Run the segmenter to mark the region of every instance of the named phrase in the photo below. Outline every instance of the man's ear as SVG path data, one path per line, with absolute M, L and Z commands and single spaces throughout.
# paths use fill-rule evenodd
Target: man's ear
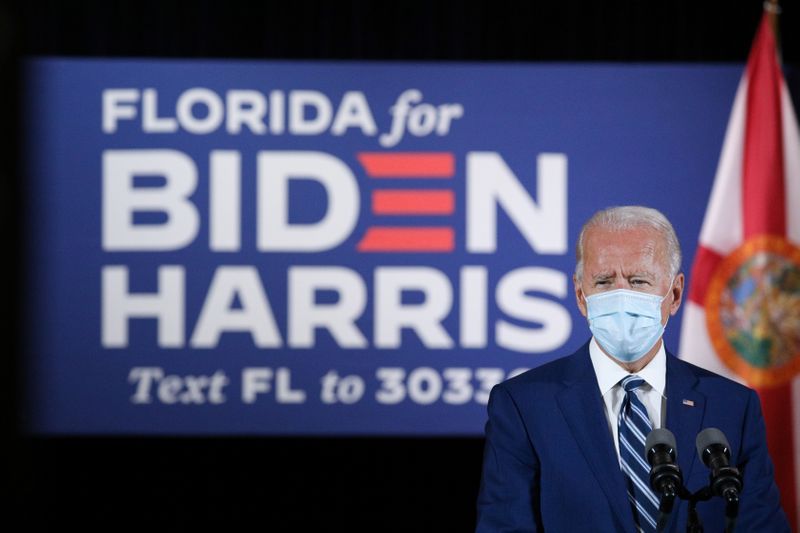
M 670 306 L 670 315 L 675 315 L 678 311 L 681 305 L 684 291 L 685 277 L 683 273 L 679 273 L 676 277 L 671 289 L 673 300 Z
M 588 316 L 587 315 L 585 296 L 580 283 L 575 275 L 573 275 L 573 284 L 576 301 L 579 310 L 584 317 Z

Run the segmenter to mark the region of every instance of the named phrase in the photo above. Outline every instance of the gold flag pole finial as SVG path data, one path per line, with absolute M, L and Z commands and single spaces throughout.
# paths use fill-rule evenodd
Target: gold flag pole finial
M 777 50 L 780 57 L 780 44 L 778 20 L 778 16 L 781 12 L 781 8 L 779 4 L 778 0 L 765 0 L 763 6 L 764 10 L 767 12 L 768 20 L 774 36 Z

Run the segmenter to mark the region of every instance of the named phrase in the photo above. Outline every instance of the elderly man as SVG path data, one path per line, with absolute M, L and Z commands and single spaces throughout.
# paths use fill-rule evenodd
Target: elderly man
M 737 532 L 777 532 L 790 531 L 781 507 L 766 444 L 764 424 L 757 395 L 752 390 L 680 360 L 665 351 L 662 340 L 664 328 L 681 304 L 684 288 L 680 249 L 673 227 L 661 213 L 653 209 L 629 206 L 608 209 L 595 214 L 583 227 L 578 240 L 574 287 L 578 307 L 588 321 L 593 338 L 575 353 L 525 373 L 494 388 L 490 397 L 482 480 L 478 503 L 478 532 L 564 531 L 619 532 L 656 531 L 659 499 L 648 485 L 649 466 L 644 460 L 644 438 L 652 428 L 668 428 L 677 438 L 678 461 L 687 490 L 694 492 L 709 483 L 709 471 L 695 453 L 695 437 L 703 428 L 718 427 L 729 439 L 733 462 L 744 474 Z M 706 532 L 723 531 L 725 512 L 721 497 L 696 505 Z M 688 503 L 677 501 L 668 522 L 657 524 L 669 531 L 684 531 L 687 522 Z

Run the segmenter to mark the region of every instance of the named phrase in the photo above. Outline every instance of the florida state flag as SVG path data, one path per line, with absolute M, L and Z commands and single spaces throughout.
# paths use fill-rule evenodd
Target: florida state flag
M 682 358 L 753 387 L 759 392 L 767 426 L 768 444 L 784 509 L 797 532 L 800 485 L 800 138 L 797 121 L 779 64 L 774 35 L 765 12 L 760 24 L 734 102 L 711 195 L 702 227 L 691 279 L 681 335 L 680 352 Z

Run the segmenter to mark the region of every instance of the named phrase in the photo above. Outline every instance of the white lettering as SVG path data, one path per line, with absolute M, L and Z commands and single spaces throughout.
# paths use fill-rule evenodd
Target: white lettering
M 448 278 L 440 270 L 424 267 L 380 267 L 375 270 L 375 302 L 374 339 L 375 345 L 381 348 L 398 348 L 401 344 L 401 334 L 403 329 L 408 328 L 415 332 L 427 348 L 450 348 L 455 344 L 440 322 L 450 313 L 452 302 L 452 288 Z M 404 304 L 402 300 L 403 293 L 410 291 L 421 292 L 424 298 L 423 302 L 418 304 Z
M 392 117 L 392 122 L 390 132 L 382 134 L 379 138 L 379 142 L 381 146 L 389 148 L 398 144 L 404 135 L 406 120 L 412 105 L 422 100 L 422 92 L 416 89 L 409 89 L 400 94 L 396 102 L 389 110 Z
M 144 90 L 142 95 L 143 131 L 150 133 L 169 133 L 177 131 L 178 127 L 177 121 L 173 118 L 162 118 L 158 116 L 158 107 L 157 90 L 150 88 Z
M 231 89 L 221 93 L 202 87 L 193 87 L 185 90 L 166 105 L 160 102 L 160 94 L 156 88 L 135 89 L 127 88 L 105 89 L 102 94 L 102 131 L 109 135 L 118 131 L 120 121 L 140 118 L 142 131 L 146 133 L 173 133 L 180 130 L 197 135 L 207 135 L 223 127 L 228 134 L 239 135 L 247 131 L 255 135 L 280 135 L 286 133 L 287 127 L 290 134 L 307 136 L 324 134 L 327 130 L 333 136 L 343 136 L 351 129 L 357 129 L 365 136 L 377 136 L 378 127 L 364 91 L 351 90 L 344 93 L 337 107 L 332 104 L 330 95 L 317 90 L 273 90 L 268 93 L 250 89 Z M 408 131 L 411 135 L 419 137 L 435 134 L 439 136 L 449 135 L 454 121 L 464 116 L 464 107 L 456 102 L 436 105 L 422 101 L 422 93 L 417 89 L 407 89 L 399 95 L 394 105 L 390 107 L 391 123 L 388 131 L 379 136 L 379 145 L 389 148 L 397 145 Z
M 221 266 L 216 271 L 190 342 L 193 348 L 212 348 L 216 346 L 222 333 L 228 331 L 242 331 L 250 333 L 256 346 L 262 348 L 281 347 L 282 340 L 256 268 L 247 266 Z M 232 308 L 234 302 L 237 297 L 241 307 L 238 309 Z
M 166 404 L 202 404 L 209 403 L 217 405 L 225 402 L 223 390 L 230 382 L 224 372 L 220 370 L 216 371 L 212 376 L 198 375 L 179 376 L 175 375 L 165 375 L 163 370 L 159 367 L 136 367 L 131 370 L 128 379 L 130 383 L 137 384 L 136 393 L 130 398 L 133 404 L 148 404 L 153 402 L 151 394 L 153 385 L 157 384 L 156 395 L 160 402 Z
M 460 300 L 459 304 L 460 320 L 460 345 L 465 348 L 483 348 L 487 346 L 488 281 L 488 275 L 486 267 L 474 266 L 463 266 L 460 273 Z
M 239 251 L 241 247 L 241 229 L 240 225 L 241 213 L 241 157 L 239 152 L 217 150 L 210 153 L 209 228 L 209 246 L 212 251 L 221 252 L 232 252 Z
M 363 93 L 358 91 L 347 91 L 340 104 L 331 128 L 331 133 L 337 136 L 341 136 L 350 128 L 359 128 L 364 135 L 373 136 L 377 133 L 377 127 L 366 99 Z
M 295 135 L 314 135 L 323 133 L 331 123 L 332 111 L 332 106 L 326 95 L 318 91 L 304 90 L 290 91 L 289 98 L 289 128 L 291 133 Z M 306 109 L 314 110 L 313 116 L 306 117 Z
M 146 404 L 151 403 L 151 398 L 150 391 L 153 383 L 162 379 L 164 375 L 163 370 L 157 367 L 136 367 L 130 370 L 128 381 L 133 384 L 137 384 L 136 390 L 135 394 L 131 397 L 131 402 L 135 404 Z
M 567 157 L 563 154 L 540 154 L 537 158 L 537 205 L 498 154 L 494 152 L 469 152 L 467 158 L 467 250 L 472 253 L 494 253 L 497 248 L 497 206 L 501 206 L 534 251 L 539 253 L 564 254 L 567 250 Z
M 139 101 L 139 91 L 135 89 L 105 89 L 102 94 L 102 131 L 105 133 L 115 133 L 117 130 L 117 122 L 121 119 L 133 119 L 137 113 L 137 108 L 133 104 Z
M 271 382 L 273 374 L 271 368 L 263 368 L 258 367 L 254 368 L 244 368 L 242 372 L 242 401 L 247 404 L 251 404 L 255 402 L 259 394 L 267 394 L 271 389 Z
M 176 107 L 176 111 L 179 122 L 186 131 L 196 134 L 208 134 L 219 128 L 224 118 L 224 106 L 220 97 L 214 92 L 205 88 L 193 88 L 182 93 L 178 99 Z M 207 111 L 204 117 L 197 117 L 194 113 L 195 105 L 205 107 Z
M 342 348 L 366 348 L 367 341 L 355 322 L 362 314 L 365 308 L 367 299 L 365 283 L 357 273 L 344 267 L 321 266 L 323 267 L 290 267 L 288 274 L 288 331 L 288 341 L 290 346 L 296 348 L 306 348 L 314 346 L 316 328 L 326 328 Z M 316 303 L 317 292 L 324 290 L 335 292 L 338 300 L 333 303 Z
M 471 383 L 472 373 L 470 368 L 446 368 L 443 372 L 443 376 L 447 382 L 448 388 L 442 393 L 442 399 L 445 403 L 453 405 L 459 405 L 467 403 L 472 399 L 474 390 Z
M 439 106 L 438 107 L 438 120 L 436 126 L 436 134 L 440 136 L 444 136 L 449 134 L 452 122 L 454 120 L 462 117 L 464 112 L 462 104 L 444 104 Z
M 348 237 L 356 224 L 359 210 L 359 189 L 355 176 L 343 162 L 331 155 L 320 152 L 305 152 L 283 151 L 279 152 L 262 152 L 258 154 L 257 229 L 258 250 L 263 251 L 290 251 L 317 252 L 330 249 L 338 245 Z M 289 184 L 292 179 L 309 179 L 317 182 L 324 187 L 328 201 L 326 213 L 320 221 L 308 224 L 293 224 L 289 222 Z
M 408 122 L 408 129 L 411 134 L 418 137 L 429 135 L 436 126 L 437 118 L 436 108 L 430 104 L 421 104 L 410 111 Z
M 269 127 L 272 134 L 276 135 L 284 133 L 285 129 L 285 94 L 281 91 L 271 91 L 269 98 L 270 111 L 269 116 Z
M 123 348 L 129 345 L 128 321 L 133 318 L 156 318 L 158 325 L 158 346 L 164 348 L 181 348 L 184 343 L 184 286 L 185 272 L 182 266 L 163 266 L 158 268 L 158 288 L 156 293 L 128 293 L 128 268 L 124 266 L 105 266 L 102 271 L 101 333 L 102 345 L 106 348 Z
M 197 182 L 197 172 L 194 162 L 183 153 L 173 150 L 105 150 L 103 155 L 102 228 L 103 249 L 107 251 L 160 250 L 177 250 L 187 245 L 196 237 L 199 227 L 199 216 L 195 207 L 188 199 L 195 189 Z M 138 212 L 155 212 L 167 214 L 167 221 L 160 224 L 134 224 L 134 214 Z M 163 178 L 164 184 L 158 187 L 135 187 L 136 176 L 154 176 Z
M 499 346 L 525 353 L 547 352 L 562 346 L 567 340 L 571 332 L 571 316 L 562 305 L 552 301 L 528 295 L 532 291 L 538 291 L 564 299 L 567 295 L 567 276 L 562 272 L 545 268 L 525 267 L 516 269 L 506 274 L 497 285 L 496 296 L 498 306 L 504 313 L 515 318 L 541 324 L 541 327 L 531 328 L 521 327 L 500 319 L 496 325 L 496 341 Z
M 340 377 L 336 371 L 332 370 L 325 374 L 321 380 L 322 385 L 321 394 L 321 400 L 326 404 L 331 404 L 339 402 L 345 404 L 352 404 L 357 402 L 362 398 L 365 391 L 365 384 L 363 378 L 357 375 L 349 375 Z
M 267 129 L 264 120 L 267 110 L 266 100 L 263 94 L 259 92 L 250 90 L 229 90 L 226 95 L 226 129 L 229 134 L 239 134 L 242 130 L 242 126 L 246 125 L 252 133 L 262 135 L 266 133 Z
M 409 373 L 407 384 L 409 398 L 417 404 L 426 405 L 431 404 L 437 401 L 442 391 L 442 380 L 439 374 L 435 369 L 428 367 L 421 367 L 415 369 Z

